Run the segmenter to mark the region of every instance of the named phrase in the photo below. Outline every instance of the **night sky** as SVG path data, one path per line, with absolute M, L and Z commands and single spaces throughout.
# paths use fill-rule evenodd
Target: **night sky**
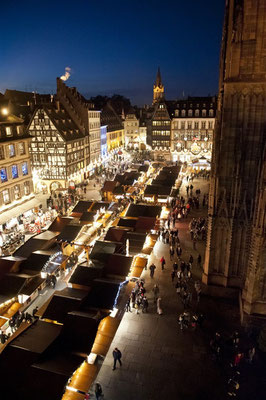
M 100 94 L 118 93 L 130 98 L 133 104 L 141 105 L 152 102 L 152 86 L 155 79 L 157 67 L 160 66 L 167 99 L 174 99 L 189 95 L 205 95 L 217 93 L 218 84 L 219 56 L 225 0 L 152 0 L 96 1 L 86 0 L 66 1 L 56 0 L 50 1 L 15 0 L 1 2 L 0 33 L 0 92 L 4 92 L 6 88 L 19 90 L 36 91 L 43 93 L 54 93 L 56 89 L 56 77 L 64 74 L 65 67 L 71 67 L 73 73 L 67 82 L 68 86 L 76 86 L 81 93 L 88 97 Z

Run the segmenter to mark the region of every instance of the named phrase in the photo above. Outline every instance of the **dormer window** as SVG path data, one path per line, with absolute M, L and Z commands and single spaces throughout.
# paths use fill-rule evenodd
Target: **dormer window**
M 191 117 L 192 117 L 193 113 L 192 109 L 189 109 L 188 112 L 188 116 Z
M 179 115 L 179 110 L 175 110 L 175 116 L 178 117 Z
M 181 114 L 183 118 L 184 117 L 186 116 L 186 110 L 182 110 Z
M 195 116 L 199 116 L 199 109 L 196 109 L 195 112 Z
M 206 115 L 206 109 L 203 109 L 202 112 L 202 116 L 205 117 Z

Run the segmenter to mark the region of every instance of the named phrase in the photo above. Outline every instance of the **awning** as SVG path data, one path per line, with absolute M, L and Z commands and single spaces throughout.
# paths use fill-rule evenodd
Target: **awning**
M 4 224 L 12 219 L 17 217 L 26 212 L 34 208 L 39 206 L 41 203 L 41 201 L 35 198 L 27 201 L 24 200 L 23 204 L 19 205 L 16 205 L 13 209 L 1 212 L 0 221 L 0 225 Z

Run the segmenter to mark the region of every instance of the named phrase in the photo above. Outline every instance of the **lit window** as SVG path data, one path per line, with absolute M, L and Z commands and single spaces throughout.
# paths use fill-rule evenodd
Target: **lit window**
M 3 200 L 4 204 L 6 204 L 10 203 L 10 200 L 9 189 L 7 189 L 2 192 Z
M 207 122 L 203 121 L 201 123 L 201 129 L 206 129 L 206 123 Z
M 214 112 L 211 108 L 209 111 L 209 116 L 212 117 L 213 117 L 214 113 Z
M 194 129 L 199 129 L 199 122 L 194 122 Z
M 22 155 L 26 154 L 25 153 L 25 143 L 24 142 L 20 142 L 18 145 L 19 150 L 19 154 Z
M 195 112 L 195 116 L 199 116 L 199 109 L 196 109 Z
M 12 177 L 13 179 L 18 178 L 18 170 L 17 165 L 12 165 L 11 169 L 12 173 Z
M 0 160 L 3 160 L 5 157 L 4 151 L 4 147 L 2 146 L 0 146 Z
M 7 177 L 7 172 L 6 168 L 2 168 L 0 169 L 0 173 L 1 181 L 2 183 L 7 181 L 8 180 Z
M 26 195 L 30 194 L 30 184 L 28 181 L 24 183 L 24 194 Z
M 189 109 L 188 112 L 188 116 L 191 117 L 193 113 L 192 109 Z
M 20 188 L 19 185 L 15 185 L 14 188 L 14 196 L 16 200 L 20 198 L 21 196 L 20 192 Z
M 15 148 L 14 144 L 10 144 L 9 147 L 9 157 L 14 157 L 15 155 Z
M 182 110 L 181 114 L 183 117 L 186 116 L 186 110 Z
M 179 115 L 179 110 L 175 110 L 175 116 L 178 117 Z
M 22 163 L 22 173 L 24 176 L 28 174 L 28 166 L 27 162 L 23 162 L 25 163 Z
M 202 116 L 206 116 L 206 109 L 203 109 L 202 112 Z
M 8 136 L 12 136 L 12 132 L 10 127 L 6 127 L 6 135 Z

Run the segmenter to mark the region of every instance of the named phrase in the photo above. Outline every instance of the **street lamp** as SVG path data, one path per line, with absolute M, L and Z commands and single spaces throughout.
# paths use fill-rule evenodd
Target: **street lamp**
M 7 108 L 3 108 L 1 111 L 2 114 L 4 115 L 8 115 L 8 109 Z

